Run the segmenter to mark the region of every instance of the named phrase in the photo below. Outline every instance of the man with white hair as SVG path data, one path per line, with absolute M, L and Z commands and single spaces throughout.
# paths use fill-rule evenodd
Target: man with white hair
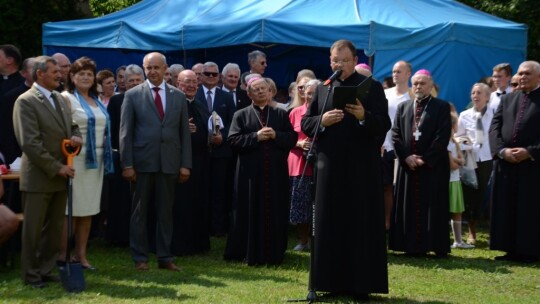
M 416 72 L 412 79 L 412 87 L 415 97 L 415 101 L 401 103 L 397 109 L 392 132 L 392 136 L 395 152 L 400 164 L 396 183 L 395 198 L 390 231 L 389 248 L 395 251 L 402 251 L 412 255 L 424 255 L 428 252 L 434 252 L 439 257 L 446 257 L 450 251 L 449 228 L 448 222 L 449 212 L 449 178 L 450 174 L 449 159 L 447 148 L 451 134 L 450 107 L 448 103 L 440 99 L 432 97 L 430 93 L 433 87 L 433 80 L 429 71 L 423 69 Z
M 221 74 L 222 84 L 223 82 L 222 89 L 223 91 L 228 92 L 232 94 L 235 106 L 237 110 L 241 109 L 251 104 L 251 101 L 247 95 L 246 91 L 239 88 L 238 87 L 241 72 L 238 64 L 234 63 L 228 63 L 223 69 Z
M 522 262 L 536 262 L 540 256 L 540 221 L 540 206 L 538 202 L 538 187 L 540 181 L 540 64 L 535 61 L 525 61 L 518 68 L 520 90 L 503 97 L 490 126 L 490 137 L 491 153 L 495 160 L 494 165 L 490 249 L 495 250 L 505 251 L 506 255 L 494 258 L 498 260 L 506 260 Z

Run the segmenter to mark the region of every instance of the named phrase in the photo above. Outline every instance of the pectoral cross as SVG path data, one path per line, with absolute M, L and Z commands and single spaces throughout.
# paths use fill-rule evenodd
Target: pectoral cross
M 418 141 L 420 136 L 423 134 L 417 129 L 416 129 L 414 133 L 413 131 L 414 138 L 415 136 L 415 141 Z

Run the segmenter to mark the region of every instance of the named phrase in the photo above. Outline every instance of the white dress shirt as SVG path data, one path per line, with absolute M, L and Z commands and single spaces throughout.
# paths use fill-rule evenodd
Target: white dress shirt
M 391 126 L 393 126 L 394 120 L 396 114 L 397 108 L 399 104 L 405 101 L 410 101 L 411 99 L 408 91 L 402 95 L 398 95 L 396 87 L 392 87 L 385 90 L 385 94 L 388 101 L 388 112 L 391 122 Z M 394 150 L 392 139 L 392 133 L 390 129 L 386 135 L 385 140 L 383 144 L 383 148 L 387 151 L 391 151 Z
M 488 110 L 492 112 L 493 113 L 495 113 L 500 103 L 500 100 L 502 96 L 502 94 L 500 93 L 504 92 L 498 88 L 497 90 L 491 93 L 490 98 L 488 105 Z M 513 87 L 509 86 L 504 90 L 505 94 L 511 93 L 512 92 L 512 88 Z M 499 93 L 499 97 L 498 95 Z
M 162 106 L 164 114 L 166 111 L 166 88 L 167 88 L 164 81 L 158 86 L 161 89 L 158 91 L 161 98 Z M 151 90 L 153 98 L 155 99 L 155 92 L 153 88 L 155 87 L 148 79 L 147 81 L 149 86 Z
M 207 97 L 208 91 L 211 91 L 211 96 L 210 94 L 212 101 L 212 108 L 214 107 L 214 103 L 216 94 L 216 88 L 218 87 L 213 87 L 213 88 L 209 90 L 208 88 L 203 85 L 202 84 L 203 91 L 205 98 L 205 102 Z
M 48 100 L 54 109 L 56 109 L 56 107 L 54 101 L 52 97 L 52 91 L 49 90 L 40 85 L 36 82 L 35 81 L 33 85 L 48 99 Z
M 490 126 L 493 116 L 493 112 L 488 108 L 482 118 L 483 134 L 483 142 L 481 146 L 477 143 L 476 134 L 476 117 L 481 113 L 471 108 L 460 113 L 458 121 L 458 130 L 455 135 L 457 137 L 462 136 L 466 136 L 470 138 L 473 144 L 473 150 L 476 155 L 476 161 L 480 162 L 492 160 L 489 141 L 489 130 Z

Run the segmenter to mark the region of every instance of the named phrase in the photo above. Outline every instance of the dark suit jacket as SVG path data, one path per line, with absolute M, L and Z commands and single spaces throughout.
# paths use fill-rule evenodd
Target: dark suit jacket
M 70 110 L 59 93 L 53 91 L 62 109 L 63 116 L 61 118 L 48 99 L 33 85 L 29 90 L 20 96 L 16 101 L 13 113 L 13 119 L 15 135 L 23 152 L 20 177 L 20 190 L 31 192 L 53 192 L 66 190 L 66 179 L 56 174 L 65 162 L 65 158 L 61 150 L 61 144 L 64 139 L 69 139 L 73 135 L 81 136 L 78 127 L 73 123 Z
M 189 131 L 187 102 L 183 93 L 173 86 L 166 84 L 166 100 L 165 115 L 163 121 L 160 120 L 158 112 L 154 102 L 154 94 L 150 88 L 149 81 L 145 82 L 129 90 L 125 94 L 121 110 L 120 135 L 120 155 L 123 168 L 132 167 L 138 172 L 150 173 L 159 172 L 170 174 L 178 174 L 180 168 L 191 168 L 191 140 Z
M 0 106 L 0 130 L 2 130 L 0 134 L 0 150 L 4 155 L 7 164 L 11 164 L 17 157 L 21 156 L 22 152 L 16 140 L 13 125 L 13 108 L 18 97 L 30 88 L 24 83 L 22 84 L 7 92 L 2 99 Z
M 251 100 L 248 96 L 246 91 L 241 89 L 240 87 L 236 88 L 234 93 L 231 92 L 227 90 L 224 90 L 222 86 L 222 90 L 229 93 L 234 96 L 233 97 L 233 101 L 235 101 L 235 105 L 236 111 L 237 111 L 251 105 L 252 101 Z
M 221 145 L 212 149 L 211 156 L 214 157 L 232 157 L 232 152 L 229 145 L 226 140 L 228 135 L 229 130 L 235 110 L 234 102 L 233 98 L 231 94 L 220 89 L 221 88 L 216 88 L 213 106 L 213 110 L 220 116 L 225 127 L 221 130 L 223 141 Z M 198 90 L 195 99 L 203 103 L 206 108 L 206 98 L 202 85 Z
M 121 108 L 124 98 L 124 93 L 120 93 L 122 94 L 117 94 L 112 96 L 109 101 L 107 108 L 108 113 L 110 117 L 111 127 L 111 143 L 113 149 L 119 149 L 119 136 L 120 128 Z
M 499 151 L 504 148 L 523 147 L 527 149 L 529 153 L 536 161 L 540 161 L 540 120 L 537 118 L 540 117 L 540 88 L 530 93 L 528 97 L 529 101 L 527 106 L 524 110 L 524 115 L 521 121 L 519 129 L 515 132 L 514 130 L 516 122 L 516 118 L 520 109 L 521 103 L 524 97 L 524 93 L 520 91 L 510 93 L 505 95 L 501 98 L 501 102 L 492 120 L 489 135 L 490 147 L 493 157 L 496 158 Z

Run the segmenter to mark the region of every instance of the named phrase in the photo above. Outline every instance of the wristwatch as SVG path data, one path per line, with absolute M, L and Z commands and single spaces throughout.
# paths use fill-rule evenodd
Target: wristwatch
M 505 149 L 507 148 L 504 148 L 500 150 L 497 155 L 500 159 L 504 159 L 504 154 L 503 154 Z

